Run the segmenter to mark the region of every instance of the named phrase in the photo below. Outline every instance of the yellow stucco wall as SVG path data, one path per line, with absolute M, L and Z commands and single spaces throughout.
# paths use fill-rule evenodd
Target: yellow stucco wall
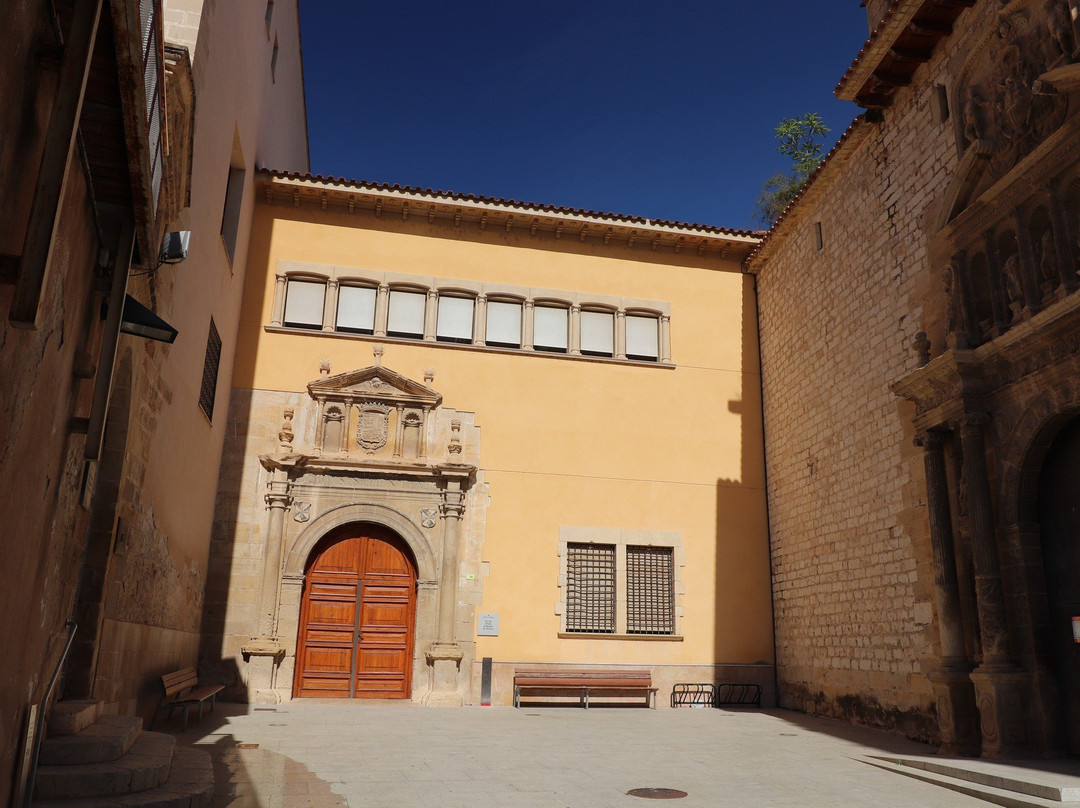
M 490 565 L 477 612 L 499 614 L 500 636 L 477 638 L 477 654 L 498 660 L 686 664 L 772 662 L 773 646 L 753 281 L 732 260 L 651 254 L 647 243 L 634 249 L 494 232 L 461 232 L 445 226 L 377 219 L 371 215 L 300 210 L 259 204 L 256 211 L 234 373 L 236 388 L 300 392 L 318 373 L 319 360 L 330 359 L 332 375 L 371 365 L 374 344 L 384 344 L 383 365 L 418 381 L 430 367 L 445 406 L 475 413 L 480 432 L 479 466 L 491 494 L 482 559 Z M 662 301 L 670 303 L 672 367 L 486 350 L 472 347 L 304 332 L 268 332 L 279 261 L 296 262 Z M 679 532 L 686 559 L 679 641 L 559 638 L 558 542 L 561 526 Z

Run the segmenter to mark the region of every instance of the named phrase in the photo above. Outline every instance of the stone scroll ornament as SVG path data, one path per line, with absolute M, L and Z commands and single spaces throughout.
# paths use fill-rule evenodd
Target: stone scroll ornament
M 366 403 L 359 406 L 359 415 L 357 431 L 357 444 L 368 453 L 371 454 L 386 446 L 388 433 L 388 416 L 391 409 L 387 406 L 375 403 Z

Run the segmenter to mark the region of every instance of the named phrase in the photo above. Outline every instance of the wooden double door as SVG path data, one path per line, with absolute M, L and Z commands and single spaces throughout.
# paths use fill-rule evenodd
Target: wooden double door
M 293 693 L 297 697 L 348 698 L 408 698 L 410 694 L 416 602 L 416 571 L 402 540 L 393 534 L 371 526 L 361 525 L 339 530 L 318 545 L 308 566 L 302 600 Z

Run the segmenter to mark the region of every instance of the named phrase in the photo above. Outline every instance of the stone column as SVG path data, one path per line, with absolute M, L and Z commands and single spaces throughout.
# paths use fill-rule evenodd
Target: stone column
M 275 289 L 271 322 L 271 326 L 280 327 L 283 322 L 283 314 L 285 302 L 287 277 L 283 274 L 277 274 L 275 281 Z
M 464 496 L 461 479 L 447 479 L 441 507 L 444 528 L 443 533 L 443 556 L 439 583 L 437 641 L 430 646 L 426 653 L 429 663 L 432 667 L 432 689 L 424 702 L 429 705 L 442 706 L 462 706 L 464 701 L 459 689 L 460 662 L 463 657 L 463 651 L 456 637 L 456 626 L 460 524 L 464 508 Z
M 436 341 L 437 318 L 438 292 L 430 288 L 427 292 L 425 311 L 423 340 L 427 341 Z
M 395 435 L 393 449 L 393 457 L 398 458 L 402 457 L 404 432 L 404 403 L 397 403 L 396 408 Z
M 475 345 L 484 345 L 486 336 L 486 308 L 487 298 L 485 294 L 481 294 L 476 297 L 475 303 L 474 324 L 472 343 Z
M 379 337 L 385 337 L 387 334 L 389 291 L 389 284 L 381 283 L 377 287 L 377 292 L 374 327 L 374 336 Z
M 533 342 L 534 338 L 534 303 L 531 299 L 523 302 L 523 315 L 522 348 L 525 350 L 533 350 L 534 346 Z
M 279 468 L 272 472 L 265 499 L 269 510 L 265 559 L 263 570 L 259 603 L 259 635 L 267 638 L 276 636 L 276 620 L 280 579 L 285 513 L 291 502 L 287 472 Z
M 927 490 L 928 515 L 934 562 L 935 586 L 941 654 L 940 665 L 928 674 L 934 690 L 943 754 L 973 754 L 979 749 L 979 723 L 974 690 L 969 674 L 971 670 L 966 658 L 962 620 L 944 451 L 945 434 L 932 430 L 917 436 L 915 443 L 923 448 Z
M 581 309 L 580 305 L 575 303 L 570 306 L 569 313 L 570 322 L 569 325 L 569 335 L 568 352 L 573 355 L 581 355 Z
M 1073 246 L 1069 237 L 1068 213 L 1063 202 L 1059 185 L 1055 182 L 1048 187 L 1048 193 L 1059 277 L 1062 285 L 1067 291 L 1075 290 L 1077 283 Z
M 961 418 L 959 425 L 963 455 L 963 472 L 967 480 L 968 508 L 972 534 L 972 548 L 976 598 L 983 656 L 982 664 L 970 676 L 975 688 L 982 738 L 982 757 L 1001 758 L 1017 753 L 1026 745 L 1025 710 L 1025 689 L 1029 677 L 1014 666 L 1009 659 L 1008 628 L 985 452 L 983 429 L 988 420 L 986 414 L 970 413 Z
M 338 299 L 338 289 L 339 285 L 336 279 L 330 278 L 327 283 L 326 293 L 324 299 L 324 306 L 322 331 L 331 332 L 335 330 L 336 326 L 337 303 Z
M 660 355 L 659 359 L 661 362 L 670 363 L 671 359 L 670 334 L 670 316 L 665 314 L 660 316 Z
M 620 359 L 626 359 L 626 314 L 625 310 L 620 308 L 616 311 L 614 321 L 614 357 Z
M 1004 281 L 1002 277 L 1002 263 L 993 231 L 989 230 L 983 234 L 983 238 L 989 273 L 990 293 L 994 324 L 998 334 L 1008 327 L 1010 320 L 1010 313 L 1008 309 Z M 972 317 L 978 320 L 979 313 L 973 309 Z M 974 306 L 975 297 L 971 297 Z
M 1027 309 L 1033 314 L 1041 310 L 1042 291 L 1037 281 L 1039 274 L 1039 269 L 1036 265 L 1035 251 L 1032 243 L 1030 230 L 1025 224 L 1019 210 L 1013 210 L 1012 215 L 1016 230 L 1019 255 Z

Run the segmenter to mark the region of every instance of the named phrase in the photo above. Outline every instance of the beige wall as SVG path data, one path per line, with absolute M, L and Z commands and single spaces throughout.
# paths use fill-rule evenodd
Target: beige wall
M 476 638 L 475 657 L 492 656 L 498 661 L 673 665 L 772 662 L 772 642 L 753 285 L 735 262 L 622 247 L 558 242 L 549 237 L 458 230 L 447 224 L 397 224 L 373 217 L 258 204 L 233 383 L 264 398 L 273 391 L 301 393 L 328 359 L 334 375 L 373 364 L 372 347 L 384 343 L 383 365 L 419 382 L 430 367 L 444 406 L 472 414 L 479 429 L 478 466 L 489 497 L 482 533 L 481 570 L 466 640 L 470 641 L 476 612 L 500 614 L 500 636 Z M 385 272 L 511 286 L 657 301 L 671 305 L 672 367 L 386 339 L 265 330 L 272 317 L 275 273 L 300 267 Z M 680 641 L 560 638 L 559 531 L 574 528 L 677 533 L 685 554 Z M 265 477 L 249 459 L 275 448 L 280 411 L 259 424 L 237 411 L 238 432 L 223 463 L 223 492 L 237 488 L 239 507 L 255 515 L 256 525 L 219 525 L 219 539 L 237 541 L 234 563 L 253 554 L 243 537 L 265 532 Z

